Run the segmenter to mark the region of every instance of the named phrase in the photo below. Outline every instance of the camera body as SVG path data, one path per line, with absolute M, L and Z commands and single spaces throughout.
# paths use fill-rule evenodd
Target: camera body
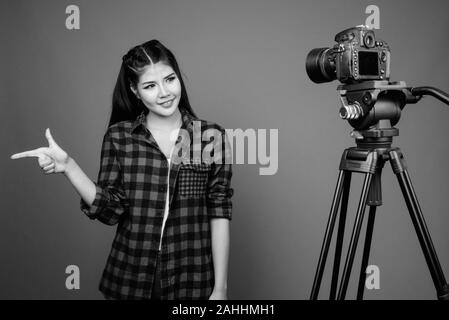
M 339 32 L 335 37 L 336 45 L 331 48 L 319 48 L 311 50 L 306 59 L 306 69 L 310 79 L 316 83 L 330 82 L 336 79 L 345 84 L 349 84 L 356 83 L 367 80 L 388 80 L 390 76 L 390 49 L 386 42 L 376 38 L 373 30 L 365 26 L 358 26 Z

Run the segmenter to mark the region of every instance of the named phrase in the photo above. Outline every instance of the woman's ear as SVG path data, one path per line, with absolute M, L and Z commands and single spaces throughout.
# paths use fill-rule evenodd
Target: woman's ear
M 139 98 L 140 100 L 140 96 L 137 90 L 134 86 L 131 85 L 130 88 L 133 93 L 134 93 L 138 100 Z

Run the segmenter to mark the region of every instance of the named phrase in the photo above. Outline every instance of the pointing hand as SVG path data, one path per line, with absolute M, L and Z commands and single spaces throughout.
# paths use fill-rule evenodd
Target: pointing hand
M 49 147 L 41 147 L 36 149 L 14 154 L 11 157 L 11 159 L 16 159 L 28 157 L 37 157 L 39 165 L 43 170 L 45 174 L 58 173 L 64 173 L 70 158 L 66 152 L 62 149 L 59 146 L 54 140 L 50 132 L 50 128 L 46 128 L 45 135 L 48 141 Z

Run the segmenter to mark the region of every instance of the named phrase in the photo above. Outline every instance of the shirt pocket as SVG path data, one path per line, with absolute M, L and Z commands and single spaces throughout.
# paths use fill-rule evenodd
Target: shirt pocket
M 178 182 L 179 194 L 185 197 L 195 198 L 202 197 L 206 195 L 207 185 L 209 174 L 211 168 L 211 164 L 201 163 L 191 163 L 187 164 L 182 164 L 179 170 Z

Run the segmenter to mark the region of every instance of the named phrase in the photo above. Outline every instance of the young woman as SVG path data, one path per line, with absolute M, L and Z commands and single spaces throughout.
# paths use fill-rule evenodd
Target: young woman
M 100 168 L 96 182 L 91 181 L 72 158 L 56 143 L 48 128 L 45 133 L 49 146 L 16 154 L 10 158 L 37 157 L 40 166 L 46 174 L 63 173 L 81 196 L 81 210 L 89 217 L 108 225 L 117 225 L 117 230 L 99 287 L 106 299 L 227 299 L 227 278 L 229 247 L 229 223 L 232 213 L 231 163 L 227 160 L 225 130 L 217 124 L 198 119 L 191 108 L 177 62 L 173 54 L 157 40 L 152 40 L 133 48 L 124 56 L 113 95 L 112 111 L 108 128 L 103 138 Z M 211 141 L 215 141 L 211 161 L 199 161 L 195 155 L 204 154 Z M 220 132 L 212 140 L 195 138 L 206 132 Z

